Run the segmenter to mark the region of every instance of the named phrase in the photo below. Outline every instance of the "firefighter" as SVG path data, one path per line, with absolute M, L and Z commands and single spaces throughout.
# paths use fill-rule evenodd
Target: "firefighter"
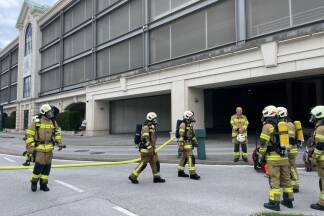
M 178 170 L 178 177 L 189 177 L 189 175 L 184 172 L 184 170 L 186 163 L 188 163 L 190 178 L 191 179 L 198 180 L 201 178 L 200 177 L 196 172 L 195 162 L 195 158 L 193 152 L 194 147 L 198 147 L 197 146 L 198 143 L 193 129 L 193 125 L 192 125 L 195 121 L 194 117 L 194 113 L 191 111 L 185 111 L 183 115 L 183 120 L 179 127 L 179 138 L 178 142 L 179 144 L 179 148 L 182 153 L 182 157 L 179 163 Z
M 316 107 L 312 109 L 310 114 L 311 114 L 310 122 L 314 124 L 315 124 L 315 128 L 313 136 L 314 144 L 315 144 L 315 148 L 314 152 L 312 156 L 312 160 L 316 165 L 317 163 L 318 170 L 318 174 L 320 178 L 319 182 L 320 190 L 320 197 L 318 203 L 314 204 L 311 204 L 310 208 L 314 209 L 324 211 L 324 106 L 316 106 Z
M 141 156 L 141 160 L 137 167 L 134 169 L 129 177 L 129 179 L 132 183 L 136 184 L 140 183 L 138 181 L 138 177 L 141 172 L 146 168 L 148 162 L 150 165 L 152 170 L 153 176 L 153 182 L 156 183 L 164 183 L 165 179 L 161 178 L 160 175 L 160 164 L 157 153 L 155 151 L 156 142 L 157 138 L 156 131 L 158 122 L 157 121 L 157 117 L 156 113 L 152 112 L 149 112 L 146 117 L 146 120 L 142 128 L 141 133 L 141 146 L 140 144 L 139 149 Z
M 294 121 L 294 124 L 288 116 L 288 112 L 286 108 L 284 107 L 278 107 L 278 113 L 279 121 L 282 121 L 287 123 L 288 129 L 289 140 L 288 157 L 290 166 L 291 184 L 293 188 L 294 193 L 298 193 L 299 191 L 299 176 L 297 170 L 296 163 L 296 159 L 298 155 L 298 149 L 297 145 L 301 145 L 302 142 L 304 142 L 304 138 L 302 130 L 300 121 Z
M 231 118 L 230 122 L 232 129 L 232 142 L 234 146 L 234 153 L 233 151 L 234 158 L 234 162 L 238 162 L 240 157 L 240 147 L 241 145 L 242 153 L 242 157 L 243 161 L 248 162 L 247 143 L 248 143 L 247 134 L 247 129 L 249 124 L 248 120 L 246 116 L 242 114 L 243 111 L 241 107 L 237 107 L 236 110 L 236 114 L 232 115 Z M 241 142 L 238 141 L 241 139 L 241 141 L 244 136 L 244 140 Z
M 290 177 L 290 173 L 287 149 L 289 145 L 289 141 L 287 124 L 282 122 L 278 123 L 277 112 L 277 108 L 271 105 L 264 108 L 262 112 L 263 117 L 262 118 L 263 125 L 262 132 L 260 136 L 260 146 L 261 146 L 259 151 L 262 157 L 266 159 L 268 166 L 268 171 L 270 187 L 269 194 L 269 203 L 264 203 L 264 207 L 273 210 L 280 211 L 280 205 L 281 187 L 283 190 L 283 201 L 281 201 L 281 204 L 289 208 L 293 208 L 293 190 L 291 186 Z
M 32 121 L 28 129 L 25 131 L 26 135 L 26 148 L 28 153 L 31 154 L 35 153 L 35 163 L 31 180 L 31 190 L 36 193 L 37 189 L 37 184 L 40 180 L 40 190 L 46 191 L 50 190 L 47 185 L 50 172 L 54 146 L 57 144 L 60 150 L 64 147 L 61 143 L 61 131 L 57 123 L 54 119 L 54 113 L 52 107 L 48 104 L 43 104 L 40 109 L 40 114 L 35 116 Z

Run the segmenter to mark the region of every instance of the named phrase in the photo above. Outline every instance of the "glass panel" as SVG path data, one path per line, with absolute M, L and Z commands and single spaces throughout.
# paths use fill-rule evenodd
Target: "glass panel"
M 130 30 L 133 30 L 138 28 L 144 24 L 144 4 L 143 0 L 134 0 L 130 2 L 130 22 L 131 20 L 130 26 Z
M 60 18 L 57 18 L 57 19 L 47 26 L 42 30 L 42 44 L 43 46 L 51 42 L 60 37 L 61 31 Z
M 109 15 L 107 15 L 101 18 L 97 21 L 97 44 L 100 44 L 105 42 L 109 40 Z
M 87 27 L 70 36 L 64 40 L 64 59 L 66 59 L 76 55 L 84 51 L 88 50 L 92 48 L 92 29 L 91 25 L 88 25 Z
M 167 13 L 165 12 L 170 12 L 170 1 L 168 0 L 151 0 L 151 19 L 153 19 L 162 14 Z
M 12 51 L 11 60 L 11 66 L 16 65 L 18 62 L 18 49 L 16 49 L 13 53 Z
M 57 89 L 60 87 L 60 73 L 59 68 L 55 68 L 57 69 L 54 69 L 45 73 L 42 73 L 41 76 L 41 92 L 44 92 L 52 90 Z
M 202 50 L 206 48 L 206 35 L 205 14 L 204 10 L 199 12 L 200 13 L 193 14 L 186 17 L 182 19 L 178 20 L 171 24 L 171 27 L 172 57 L 177 57 L 183 55 L 188 54 Z
M 130 51 L 131 65 L 131 69 L 137 68 L 143 66 L 144 57 L 143 56 L 144 47 L 143 46 L 143 37 L 142 35 L 131 39 L 130 42 Z
M 302 0 L 292 0 L 292 4 L 293 22 L 294 25 L 298 25 L 310 22 L 319 20 L 324 19 L 324 1 L 322 0 L 306 0 L 308 1 Z
M 59 62 L 60 60 L 60 45 L 59 43 L 43 51 L 41 54 L 42 60 L 41 58 L 42 69 L 53 65 Z
M 167 25 L 166 26 L 160 27 L 150 32 L 150 62 L 153 63 L 159 62 L 165 60 L 170 59 L 170 27 L 171 26 Z
M 10 71 L 10 73 L 11 79 L 10 77 L 11 81 L 11 84 L 17 82 L 18 68 L 19 67 L 16 67 Z
M 108 76 L 109 74 L 109 48 L 105 48 L 107 49 L 101 50 L 101 51 L 97 53 L 97 77 L 101 77 Z
M 1 89 L 2 88 L 6 86 L 9 86 L 9 80 L 10 74 L 11 73 L 7 72 L 6 73 L 1 75 L 1 83 L 0 81 L 1 85 Z
M 248 37 L 252 37 L 258 35 L 272 32 L 284 29 L 290 27 L 289 8 L 289 0 L 247 0 L 247 25 L 248 25 L 247 29 Z
M 10 57 L 8 56 L 6 57 L 1 62 L 1 71 L 3 72 L 9 69 L 10 59 Z
M 171 0 L 171 8 L 173 9 L 188 3 L 193 1 L 191 0 Z
M 64 86 L 67 86 L 76 84 L 84 82 L 90 80 L 91 78 L 92 73 L 93 69 L 92 59 L 92 55 L 90 55 L 86 57 L 64 65 Z
M 125 42 L 120 43 L 111 47 L 110 54 L 111 73 L 112 74 L 114 74 L 129 70 L 129 41 L 125 41 Z
M 88 19 L 92 17 L 92 0 L 81 0 L 81 1 L 67 11 L 64 15 L 64 19 L 65 23 L 64 28 L 65 32 L 67 32 L 77 26 L 84 22 Z
M 11 86 L 10 89 L 10 101 L 13 101 L 17 99 L 17 85 L 13 85 L 15 86 Z
M 230 42 L 234 42 L 236 40 L 235 27 L 235 0 L 228 0 L 226 1 L 222 1 L 207 9 L 207 15 L 208 41 L 208 48 L 213 47 L 225 44 Z
M 110 38 L 112 39 L 128 32 L 129 30 L 129 6 L 128 4 L 124 6 L 111 13 L 110 18 Z

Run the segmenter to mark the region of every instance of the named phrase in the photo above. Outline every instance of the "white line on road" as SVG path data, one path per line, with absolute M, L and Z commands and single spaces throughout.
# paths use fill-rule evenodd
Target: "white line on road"
M 114 209 L 125 214 L 129 216 L 137 216 L 137 215 L 121 207 L 117 206 L 113 207 L 113 209 Z
M 15 163 L 16 161 L 12 159 L 5 157 L 2 158 L 12 163 Z
M 74 186 L 64 182 L 63 181 L 55 180 L 56 183 L 61 184 L 61 185 L 71 189 L 75 191 L 81 193 L 85 191 Z

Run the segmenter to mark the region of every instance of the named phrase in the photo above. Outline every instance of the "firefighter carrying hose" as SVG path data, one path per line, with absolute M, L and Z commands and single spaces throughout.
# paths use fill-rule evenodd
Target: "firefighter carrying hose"
M 178 168 L 178 177 L 189 177 L 189 175 L 184 172 L 185 166 L 188 163 L 190 178 L 190 179 L 199 180 L 200 176 L 196 173 L 195 161 L 195 157 L 193 153 L 193 151 L 194 147 L 198 145 L 198 143 L 194 132 L 192 123 L 195 123 L 194 114 L 192 111 L 185 111 L 183 115 L 183 119 L 182 122 L 179 127 L 179 138 L 178 142 L 179 144 L 179 148 L 182 153 L 182 157 L 179 163 Z
M 149 112 L 146 117 L 146 120 L 140 132 L 140 139 L 141 141 L 139 145 L 139 149 L 141 156 L 141 160 L 137 167 L 134 169 L 128 179 L 134 184 L 138 184 L 138 177 L 141 172 L 145 169 L 148 162 L 150 165 L 152 170 L 153 178 L 153 183 L 164 183 L 166 180 L 160 177 L 160 164 L 157 153 L 155 152 L 156 144 L 157 137 L 156 132 L 158 122 L 157 121 L 157 114 L 153 112 Z

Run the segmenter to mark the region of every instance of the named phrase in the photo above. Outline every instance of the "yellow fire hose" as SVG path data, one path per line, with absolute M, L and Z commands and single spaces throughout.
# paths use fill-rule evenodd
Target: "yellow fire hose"
M 140 158 L 136 158 L 134 159 L 125 161 L 109 162 L 100 162 L 88 163 L 70 164 L 66 164 L 52 165 L 52 168 L 63 168 L 80 167 L 99 166 L 118 165 L 134 163 L 140 161 Z M 32 166 L 0 166 L 0 170 L 14 170 L 27 169 L 31 169 L 34 167 Z M 168 140 L 160 145 L 155 151 L 158 152 L 166 146 L 172 143 L 175 139 L 175 137 L 173 137 Z

